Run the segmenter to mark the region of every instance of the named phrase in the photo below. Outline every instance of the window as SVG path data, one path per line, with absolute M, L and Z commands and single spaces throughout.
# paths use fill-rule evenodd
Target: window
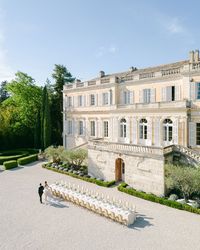
M 197 83 L 197 87 L 196 87 L 197 89 L 197 93 L 196 98 L 199 99 L 200 99 L 200 83 Z
M 123 95 L 124 104 L 130 104 L 130 92 L 129 91 L 125 91 L 124 90 Z
M 67 133 L 68 135 L 72 135 L 72 120 L 68 120 L 67 125 Z
M 83 135 L 83 121 L 79 121 L 78 127 L 78 131 L 79 135 Z
M 91 136 L 95 136 L 95 121 L 91 121 L 90 124 L 91 132 L 90 130 L 91 133 L 90 134 Z
M 95 96 L 96 95 L 92 94 L 90 96 L 90 104 L 91 106 L 95 105 Z
M 200 145 L 200 123 L 196 123 L 196 145 Z
M 83 106 L 83 97 L 84 96 L 80 95 L 78 97 L 78 106 Z
M 139 135 L 140 139 L 142 139 L 146 140 L 147 138 L 147 120 L 145 119 L 141 119 L 139 125 L 139 131 L 140 137 Z
M 70 95 L 68 98 L 68 107 L 71 107 L 72 105 L 72 97 Z
M 108 105 L 108 93 L 103 93 L 103 105 Z
M 172 88 L 171 91 L 171 101 L 175 101 L 175 86 L 170 87 Z
M 126 125 L 127 127 L 126 123 L 126 119 L 121 119 L 120 122 L 120 137 L 125 138 L 126 138 L 126 132 L 127 128 Z
M 165 119 L 163 123 L 163 131 L 164 129 L 163 134 L 163 140 L 167 142 L 168 142 L 172 141 L 173 125 L 173 123 L 171 119 Z
M 104 137 L 108 137 L 108 121 L 104 121 L 103 126 L 104 124 Z
M 150 103 L 151 94 L 151 90 L 149 89 L 144 89 L 143 92 L 143 102 L 146 103 Z

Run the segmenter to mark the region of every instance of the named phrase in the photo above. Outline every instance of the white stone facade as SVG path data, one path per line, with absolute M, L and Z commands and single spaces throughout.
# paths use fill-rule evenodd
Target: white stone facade
M 88 142 L 89 140 L 101 138 L 105 142 L 154 147 L 163 147 L 174 144 L 192 148 L 198 150 L 200 149 L 200 60 L 198 51 L 192 51 L 188 60 L 156 67 L 141 69 L 130 68 L 127 72 L 106 75 L 101 71 L 99 77 L 86 82 L 75 81 L 77 82 L 64 86 L 63 94 L 64 106 L 64 120 L 63 143 L 66 148 L 73 148 Z M 113 163 L 107 166 L 107 179 L 111 178 L 114 168 Z M 132 175 L 126 166 L 126 181 L 133 182 Z M 127 156 L 122 160 L 127 162 Z M 132 166 L 133 176 L 135 172 Z M 129 158 L 128 162 L 132 161 Z

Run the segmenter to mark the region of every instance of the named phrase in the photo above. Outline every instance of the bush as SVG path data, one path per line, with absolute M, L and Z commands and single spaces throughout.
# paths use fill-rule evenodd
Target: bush
M 27 156 L 29 154 L 28 151 L 18 151 L 12 150 L 14 151 L 2 151 L 0 155 L 0 165 L 4 163 L 6 161 L 16 160 L 21 157 Z
M 168 199 L 169 200 L 170 200 L 174 201 L 178 199 L 178 196 L 175 194 L 171 194 Z
M 135 190 L 136 189 L 128 189 L 126 188 L 127 184 L 125 183 L 123 183 L 118 186 L 118 190 L 137 197 L 140 198 L 154 202 L 171 207 L 178 209 L 187 211 L 195 213 L 200 214 L 200 209 L 194 208 L 186 204 L 182 204 L 176 201 L 169 200 L 165 198 L 157 197 L 157 196 L 153 194 L 149 194 Z
M 17 167 L 18 167 L 17 161 L 15 160 L 11 160 L 13 161 L 5 161 L 4 164 L 3 164 L 6 170 L 11 169 Z
M 42 167 L 56 172 L 68 175 L 88 182 L 94 183 L 100 186 L 109 187 L 115 184 L 115 181 L 106 181 L 98 180 L 93 178 L 82 176 L 79 175 L 68 171 L 68 172 L 65 170 L 61 170 L 53 168 L 47 163 L 48 164 L 43 164 L 43 166 Z
M 17 161 L 19 165 L 26 165 L 27 164 L 38 160 L 38 155 L 36 154 L 28 156 L 27 157 L 19 158 Z

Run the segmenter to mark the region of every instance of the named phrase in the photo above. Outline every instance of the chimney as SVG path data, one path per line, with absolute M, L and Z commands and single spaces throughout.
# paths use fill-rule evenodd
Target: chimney
M 105 76 L 105 72 L 104 71 L 100 71 L 99 74 L 100 79 L 101 78 Z
M 190 51 L 189 54 L 189 63 L 194 63 L 194 51 Z
M 198 63 L 199 61 L 199 50 L 195 50 L 194 55 L 194 59 L 195 63 Z

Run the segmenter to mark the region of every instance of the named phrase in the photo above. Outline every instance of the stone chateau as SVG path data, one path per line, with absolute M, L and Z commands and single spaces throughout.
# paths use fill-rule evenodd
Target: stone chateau
M 106 74 L 101 70 L 98 77 L 85 82 L 77 80 L 72 84 L 68 84 L 64 86 L 63 95 L 64 105 L 63 110 L 64 120 L 63 143 L 67 149 L 80 147 L 84 145 L 88 147 L 88 168 L 90 173 L 95 177 L 109 180 L 124 181 L 134 188 L 159 195 L 164 194 L 164 161 L 167 154 L 175 150 L 185 155 L 198 162 L 200 159 L 198 151 L 200 150 L 200 65 L 199 50 L 189 52 L 189 60 L 142 69 L 131 67 L 128 71 L 112 74 Z

